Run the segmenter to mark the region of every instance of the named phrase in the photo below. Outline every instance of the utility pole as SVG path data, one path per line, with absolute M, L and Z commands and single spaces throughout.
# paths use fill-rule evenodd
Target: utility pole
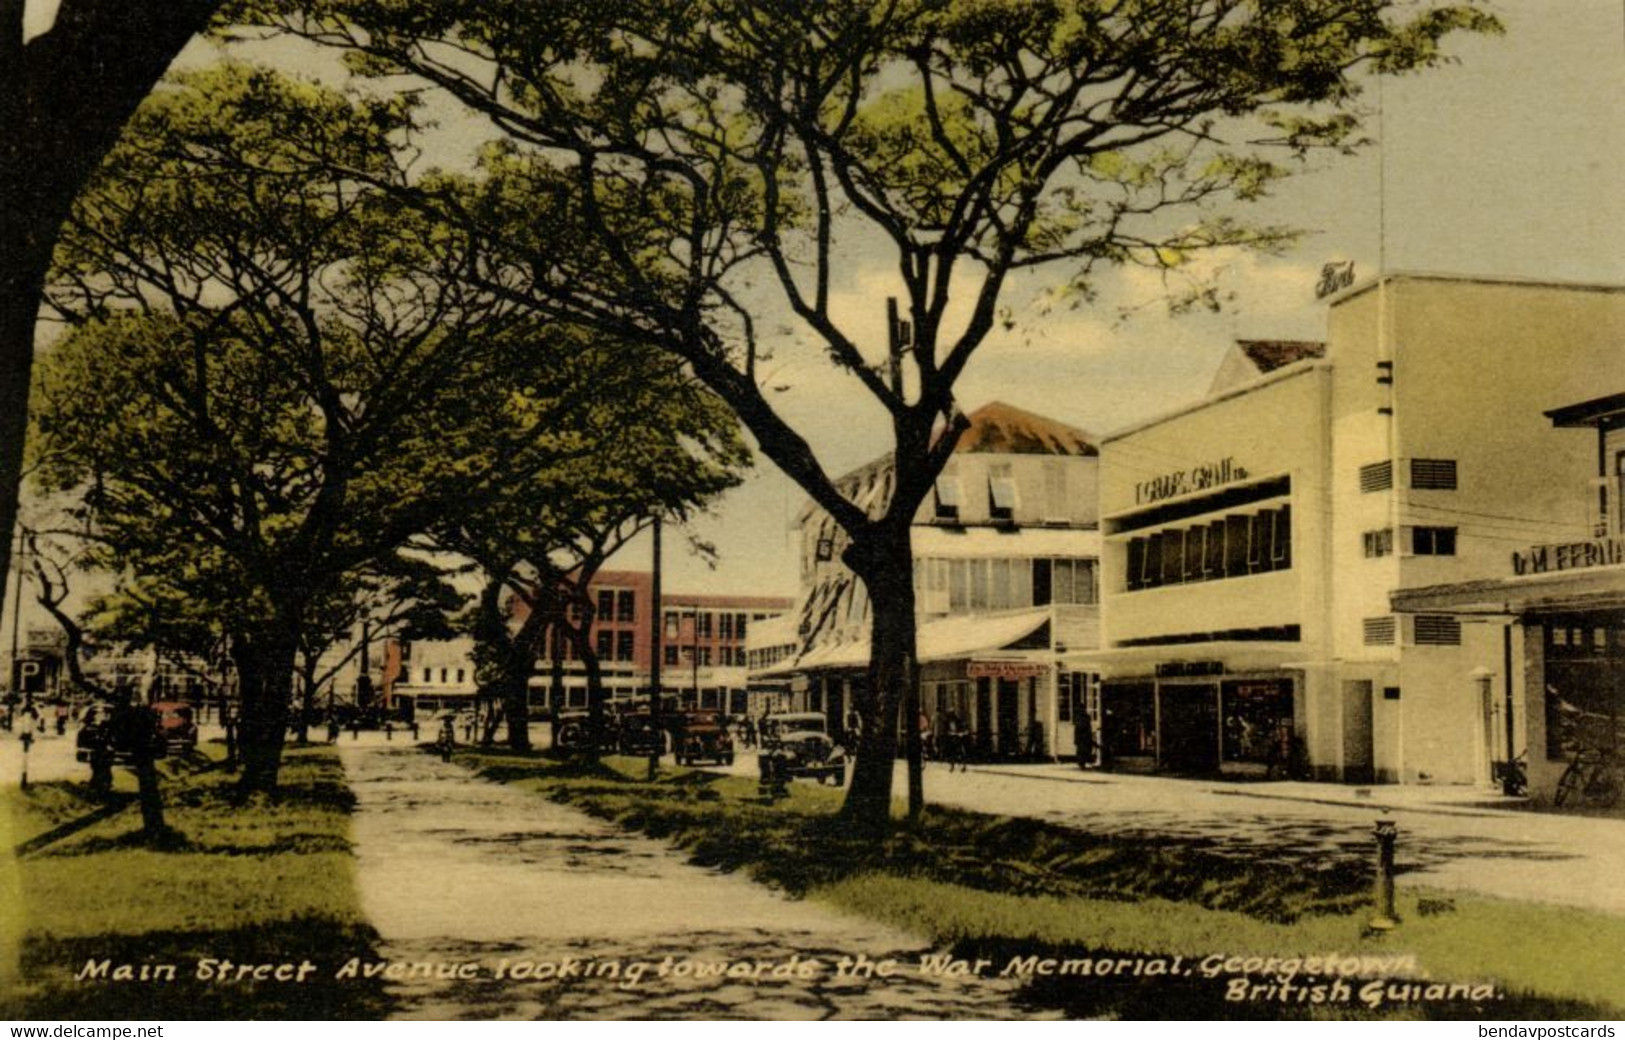
M 663 741 L 662 710 L 662 683 L 661 670 L 663 650 L 662 551 L 662 522 L 658 514 L 653 518 L 652 533 L 653 537 L 651 635 L 649 707 L 651 734 L 647 778 L 652 782 L 657 776 Z

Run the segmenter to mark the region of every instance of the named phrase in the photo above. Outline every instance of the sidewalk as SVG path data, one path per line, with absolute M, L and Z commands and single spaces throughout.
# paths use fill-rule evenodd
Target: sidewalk
M 1272 781 L 1223 780 L 1210 778 L 1190 779 L 1077 769 L 1074 763 L 1056 763 L 993 765 L 972 768 L 974 772 L 1050 782 L 1116 785 L 1148 784 L 1167 790 L 1168 785 L 1186 785 L 1207 794 L 1355 807 L 1385 811 L 1398 811 L 1467 816 L 1489 816 L 1533 809 L 1528 798 L 1509 797 L 1487 787 L 1468 785 L 1402 784 L 1376 784 L 1366 785 L 1282 780 Z

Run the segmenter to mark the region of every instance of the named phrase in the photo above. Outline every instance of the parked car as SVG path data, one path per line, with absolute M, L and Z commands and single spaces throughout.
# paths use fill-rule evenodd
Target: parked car
M 766 717 L 762 726 L 762 755 L 778 757 L 783 775 L 793 778 L 806 777 L 840 786 L 845 785 L 847 761 L 845 754 L 828 735 L 828 719 L 820 713 L 792 713 Z
M 674 740 L 677 763 L 681 765 L 691 765 L 700 760 L 708 760 L 721 765 L 731 765 L 734 760 L 734 744 L 720 711 L 688 711 L 679 716 Z
M 157 716 L 158 728 L 170 753 L 191 751 L 198 744 L 198 729 L 194 716 L 194 708 L 187 703 L 163 701 L 150 704 L 150 711 Z
M 196 745 L 196 726 L 191 723 L 190 706 L 180 705 L 188 710 L 184 721 L 190 728 L 191 744 L 171 744 L 171 734 L 182 730 L 179 713 L 175 714 L 169 730 L 165 730 L 164 715 L 156 705 L 117 709 L 105 704 L 98 704 L 87 709 L 83 723 L 76 737 L 76 761 L 89 762 L 99 750 L 110 750 L 114 764 L 131 762 L 144 742 L 149 753 L 155 758 L 165 757 L 173 745 L 182 748 Z

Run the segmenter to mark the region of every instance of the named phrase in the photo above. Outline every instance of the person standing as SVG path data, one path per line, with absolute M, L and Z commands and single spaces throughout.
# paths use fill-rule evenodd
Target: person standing
M 1096 749 L 1093 728 L 1093 721 L 1088 711 L 1080 703 L 1074 713 L 1075 742 L 1077 763 L 1080 770 L 1090 768 L 1094 763 Z
M 969 735 L 966 731 L 963 721 L 957 712 L 950 711 L 948 715 L 947 734 L 948 746 L 947 750 L 950 772 L 957 770 L 964 772 L 968 771 L 968 755 Z

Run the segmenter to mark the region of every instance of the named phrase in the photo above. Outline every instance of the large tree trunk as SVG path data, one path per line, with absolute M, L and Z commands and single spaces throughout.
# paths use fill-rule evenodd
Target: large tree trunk
M 163 3 L 104 0 L 63 4 L 50 31 L 23 44 L 21 0 L 0 1 L 0 183 L 7 194 L 0 208 L 0 575 L 11 575 L 12 532 L 16 523 L 36 322 L 44 282 L 56 239 L 74 197 L 115 139 L 123 124 L 189 37 L 205 28 L 220 0 L 167 0 Z
M 297 646 L 296 634 L 274 625 L 269 631 L 237 642 L 235 654 L 240 678 L 240 720 L 238 740 L 243 770 L 237 787 L 241 795 L 275 790 L 288 726 L 288 713 Z
M 857 706 L 863 722 L 856 765 L 842 814 L 851 827 L 865 833 L 881 833 L 890 827 L 893 771 L 900 719 L 908 720 L 904 727 L 909 768 L 909 815 L 916 818 L 924 804 L 918 727 L 912 723 L 919 711 L 917 657 L 911 547 L 907 525 L 878 528 L 850 546 L 844 560 L 865 583 L 872 609 L 871 656 L 866 685 L 856 691 Z

